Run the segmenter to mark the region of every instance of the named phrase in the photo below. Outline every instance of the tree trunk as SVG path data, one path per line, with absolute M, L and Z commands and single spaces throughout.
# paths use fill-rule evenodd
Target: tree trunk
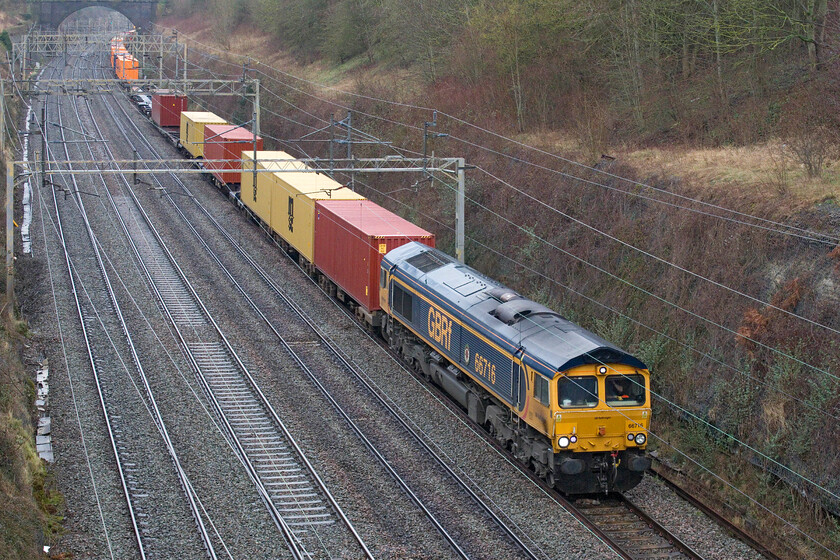
M 511 18 L 509 22 L 511 32 L 512 48 L 512 65 L 511 69 L 512 89 L 516 111 L 517 127 L 520 132 L 524 131 L 525 126 L 524 119 L 524 99 L 522 86 L 520 62 L 521 62 L 522 20 L 523 2 L 516 2 L 516 6 L 511 9 Z
M 641 108 L 641 104 L 644 86 L 641 59 L 639 33 L 639 26 L 637 18 L 638 13 L 635 0 L 629 0 L 625 5 L 625 9 L 624 26 L 627 39 L 630 49 L 630 60 L 631 100 L 634 116 L 638 127 L 641 128 L 645 122 Z
M 720 18 L 718 0 L 712 0 L 715 37 L 715 46 L 716 68 L 718 90 L 721 102 L 724 102 L 726 98 L 723 82 L 722 73 L 722 62 L 720 36 Z
M 804 21 L 805 28 L 803 33 L 807 46 L 809 65 L 812 71 L 816 70 L 817 61 L 815 27 L 816 12 L 815 14 L 817 0 L 808 0 Z
M 816 28 L 815 39 L 815 66 L 818 71 L 824 69 L 824 61 L 822 56 L 823 46 L 826 40 L 826 28 L 828 8 L 827 4 L 827 0 L 817 0 L 817 3 L 814 23 Z

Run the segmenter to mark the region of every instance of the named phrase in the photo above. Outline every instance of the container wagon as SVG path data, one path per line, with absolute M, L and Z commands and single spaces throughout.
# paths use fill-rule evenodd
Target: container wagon
M 315 230 L 314 263 L 319 272 L 327 278 L 321 282 L 326 291 L 352 307 L 359 319 L 372 327 L 380 327 L 382 314 L 379 296 L 380 264 L 383 257 L 388 251 L 412 241 L 417 241 L 434 248 L 435 241 L 434 235 L 369 200 L 316 200 L 315 205 Z
M 252 156 L 254 152 L 262 151 L 263 145 L 263 140 L 245 128 L 231 125 L 208 125 L 204 127 L 204 149 L 205 168 L 209 170 L 217 186 L 227 185 L 233 190 L 238 190 L 241 180 L 242 156 L 243 152 L 250 152 Z
M 139 62 L 136 58 L 129 54 L 121 54 L 116 56 L 116 74 L 117 78 L 128 81 L 134 81 L 139 80 Z
M 180 143 L 183 149 L 194 158 L 198 158 L 203 157 L 204 137 L 204 127 L 209 124 L 221 125 L 228 124 L 226 120 L 210 112 L 186 111 L 182 111 L 180 115 Z
M 152 96 L 152 110 L 151 114 L 153 122 L 163 128 L 179 128 L 181 120 L 181 113 L 187 110 L 188 101 L 187 96 L 181 93 L 169 90 L 158 90 Z
M 249 176 L 248 169 L 253 169 L 253 154 L 243 152 L 242 198 L 242 203 L 248 207 L 267 224 L 270 229 L 284 241 L 288 248 L 298 253 L 300 264 L 314 273 L 314 242 L 315 202 L 319 200 L 364 200 L 365 198 L 320 172 L 298 170 L 306 169 L 306 165 L 296 165 L 300 162 L 267 162 L 270 168 L 274 168 L 274 163 L 278 163 L 281 170 L 271 173 L 257 173 L 257 189 L 247 184 L 253 180 Z M 279 151 L 286 157 L 279 158 L 293 160 L 292 156 Z M 269 159 L 257 153 L 257 163 L 261 159 Z
M 254 154 L 250 152 L 242 152 L 242 168 L 240 198 L 240 203 L 248 207 L 257 219 L 268 227 L 271 222 L 271 197 L 268 189 L 271 182 L 263 170 L 302 169 L 307 168 L 303 163 L 293 161 L 294 157 L 284 151 L 258 151 L 256 155 L 256 168 L 259 173 L 254 174 Z M 256 175 L 256 182 L 253 180 Z

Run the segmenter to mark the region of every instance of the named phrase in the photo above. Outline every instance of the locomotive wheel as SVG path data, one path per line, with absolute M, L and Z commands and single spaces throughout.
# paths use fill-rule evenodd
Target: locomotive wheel
M 493 426 L 492 422 L 488 421 L 485 424 L 485 428 L 488 433 L 492 436 L 495 437 L 496 433 L 495 427 Z

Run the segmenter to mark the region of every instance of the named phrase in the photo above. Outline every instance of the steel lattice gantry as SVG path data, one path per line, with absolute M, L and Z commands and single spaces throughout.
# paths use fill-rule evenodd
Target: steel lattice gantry
M 12 46 L 12 67 L 19 70 L 21 79 L 25 79 L 27 70 L 32 68 L 32 58 L 37 56 L 50 57 L 65 56 L 69 54 L 79 54 L 91 45 L 101 45 L 104 49 L 118 32 L 100 33 L 83 33 L 79 32 L 63 33 L 53 31 L 33 30 L 15 41 Z M 187 46 L 177 42 L 177 36 L 147 33 L 142 35 L 134 33 L 125 39 L 126 48 L 135 56 L 146 69 L 153 69 L 159 79 L 163 79 L 163 61 L 165 56 L 187 56 L 179 51 Z

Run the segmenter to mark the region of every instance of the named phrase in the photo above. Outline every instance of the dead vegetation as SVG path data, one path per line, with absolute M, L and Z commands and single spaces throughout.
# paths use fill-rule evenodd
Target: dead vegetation
M 778 466 L 782 465 L 838 494 L 840 428 L 832 419 L 840 407 L 838 384 L 830 373 L 840 371 L 840 347 L 831 329 L 838 329 L 840 248 L 774 232 L 775 226 L 752 227 L 748 214 L 810 230 L 833 232 L 839 216 L 836 123 L 817 107 L 834 85 L 788 90 L 796 105 L 729 95 L 726 106 L 713 109 L 700 89 L 709 77 L 698 70 L 685 83 L 684 96 L 670 100 L 678 121 L 653 136 L 630 137 L 628 123 L 610 119 L 604 100 L 574 92 L 555 108 L 560 118 L 521 131 L 498 84 L 487 84 L 477 75 L 461 82 L 443 77 L 430 84 L 400 70 L 388 81 L 388 69 L 377 65 L 330 68 L 317 63 L 301 66 L 249 32 L 247 39 L 230 39 L 256 58 L 270 60 L 293 74 L 342 86 L 369 98 L 344 95 L 337 91 L 280 80 L 268 86 L 296 106 L 269 100 L 265 107 L 282 116 L 265 118 L 263 126 L 281 138 L 295 138 L 312 131 L 289 120 L 302 118 L 300 109 L 323 118 L 340 111 L 332 101 L 363 114 L 387 116 L 387 120 L 360 117 L 353 122 L 370 133 L 417 152 L 422 141 L 415 128 L 431 118 L 427 111 L 382 103 L 375 98 L 396 99 L 450 113 L 477 125 L 440 117 L 437 129 L 451 135 L 433 146 L 438 154 L 458 155 L 479 168 L 468 175 L 467 260 L 473 265 L 644 357 L 654 372 L 655 418 L 658 451 L 692 475 L 710 494 L 731 505 L 755 531 L 782 535 L 801 556 L 819 557 L 818 549 L 756 504 L 780 513 L 831 549 L 840 544 L 840 528 L 826 510 L 840 511 L 830 496 Z M 452 186 L 436 181 L 411 190 L 397 178 L 358 181 L 360 192 L 438 234 L 438 246 L 452 252 Z M 814 323 L 739 296 L 736 289 Z M 482 131 L 479 127 L 500 132 L 541 152 Z M 308 153 L 326 154 L 325 145 L 308 145 Z M 357 156 L 378 155 L 374 149 L 359 147 Z M 595 165 L 596 170 L 568 162 L 565 158 Z M 636 247 L 686 270 L 639 253 Z M 651 116 L 651 106 L 639 105 L 641 116 Z M 714 208 L 732 208 L 744 214 L 731 214 Z M 492 179 L 499 176 L 522 192 Z M 668 193 L 704 201 L 704 205 Z

